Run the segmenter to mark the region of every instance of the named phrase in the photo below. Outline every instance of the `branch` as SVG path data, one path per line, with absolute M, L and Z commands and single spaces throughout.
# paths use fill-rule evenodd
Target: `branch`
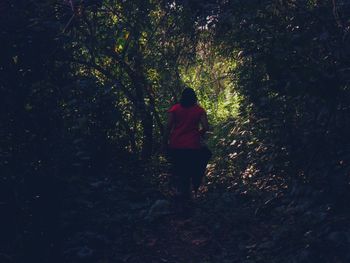
M 114 82 L 115 85 L 119 86 L 120 90 L 134 103 L 136 103 L 136 99 L 134 95 L 123 85 L 121 81 L 115 78 L 115 76 L 108 71 L 106 70 L 102 67 L 94 63 L 89 62 L 80 60 L 73 60 L 70 62 L 82 65 L 93 69 L 96 70 L 101 73 L 107 78 L 111 80 L 110 81 Z

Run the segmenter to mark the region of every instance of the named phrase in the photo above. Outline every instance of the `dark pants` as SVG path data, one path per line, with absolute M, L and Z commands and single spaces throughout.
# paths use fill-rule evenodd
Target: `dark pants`
M 170 149 L 170 155 L 172 166 L 172 173 L 173 185 L 174 185 L 178 195 L 183 199 L 188 200 L 191 196 L 191 190 L 197 191 L 201 183 L 204 176 L 206 167 L 209 160 L 212 154 L 210 150 L 206 147 L 202 147 L 201 149 Z

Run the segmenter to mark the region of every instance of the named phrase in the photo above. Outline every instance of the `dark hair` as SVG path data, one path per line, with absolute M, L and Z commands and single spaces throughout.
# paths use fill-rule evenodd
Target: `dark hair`
M 196 104 L 197 102 L 197 97 L 194 90 L 191 88 L 185 88 L 182 92 L 180 102 L 181 106 L 186 107 L 190 107 Z

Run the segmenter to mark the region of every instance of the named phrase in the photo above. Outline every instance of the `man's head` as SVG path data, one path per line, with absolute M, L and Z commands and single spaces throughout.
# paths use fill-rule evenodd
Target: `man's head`
M 183 90 L 181 95 L 180 104 L 184 107 L 190 107 L 196 104 L 197 102 L 197 97 L 195 91 L 191 88 L 188 87 Z

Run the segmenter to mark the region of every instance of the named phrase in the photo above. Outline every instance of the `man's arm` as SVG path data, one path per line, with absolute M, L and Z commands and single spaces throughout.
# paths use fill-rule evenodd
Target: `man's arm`
M 205 111 L 201 116 L 200 120 L 201 128 L 200 133 L 202 137 L 204 136 L 207 131 L 209 131 L 209 125 L 207 115 Z

